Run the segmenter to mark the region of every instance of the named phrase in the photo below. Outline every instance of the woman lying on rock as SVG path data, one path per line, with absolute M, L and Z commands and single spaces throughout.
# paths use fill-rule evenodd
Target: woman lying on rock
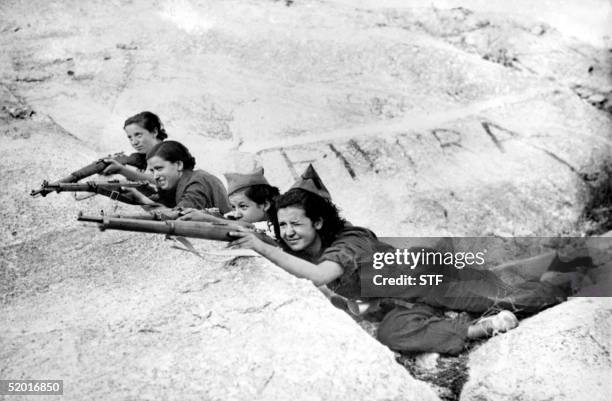
M 260 167 L 253 172 L 248 174 L 234 173 L 228 173 L 224 174 L 228 184 L 228 193 L 231 205 L 233 210 L 226 215 L 229 218 L 246 221 L 252 223 L 268 221 L 270 216 L 275 216 L 274 202 L 280 193 L 278 188 L 270 185 L 264 175 L 264 170 Z
M 233 210 L 224 215 L 224 218 L 247 227 L 256 229 L 266 234 L 270 237 L 279 237 L 278 227 L 273 222 L 276 217 L 275 206 L 275 201 L 279 194 L 279 188 L 270 185 L 264 176 L 262 168 L 258 168 L 254 172 L 245 174 L 239 173 L 224 173 L 228 184 L 229 201 Z M 178 220 L 203 221 L 211 221 L 209 213 L 201 210 L 189 209 Z
M 155 146 L 165 140 L 168 136 L 160 119 L 156 114 L 148 111 L 144 111 L 128 118 L 124 123 L 124 130 L 131 145 L 136 152 L 128 156 L 132 159 L 136 158 L 139 163 L 131 163 L 135 168 L 122 164 L 118 161 L 112 158 L 103 159 L 108 165 L 101 174 L 107 175 L 114 174 L 119 174 L 131 181 L 137 181 L 144 180 L 154 182 L 152 176 L 146 173 L 147 161 L 146 155 Z
M 119 174 L 131 181 L 147 181 L 153 183 L 152 177 L 145 173 L 147 165 L 146 153 L 154 147 L 168 137 L 158 116 L 148 111 L 144 111 L 127 119 L 124 124 L 124 129 L 131 144 L 136 151 L 130 155 L 118 154 L 98 160 L 71 173 L 67 176 L 50 184 L 44 183 L 40 190 L 33 190 L 31 195 L 36 197 L 39 193 L 44 196 L 48 193 L 53 191 L 58 184 L 65 183 L 74 183 L 96 174 L 108 175 L 113 174 Z M 138 204 L 138 200 L 133 199 L 129 194 L 121 193 L 98 186 L 94 192 L 98 194 L 111 197 L 119 201 Z M 155 188 L 151 187 L 147 194 L 153 193 Z
M 269 234 L 279 238 L 280 234 L 277 226 L 275 223 L 276 215 L 275 202 L 280 193 L 278 188 L 270 185 L 264 175 L 263 168 L 259 168 L 250 174 L 228 173 L 224 174 L 228 183 L 228 193 L 231 206 L 233 210 L 225 215 L 225 217 L 234 220 L 241 221 L 253 224 L 255 228 L 265 231 Z
M 146 156 L 149 169 L 152 173 L 153 178 L 158 189 L 158 194 L 149 198 L 135 190 L 130 191 L 144 206 L 155 207 L 178 208 L 186 209 L 191 208 L 201 210 L 215 208 L 222 214 L 229 212 L 231 208 L 225 188 L 220 180 L 213 175 L 203 170 L 194 170 L 195 164 L 195 159 L 184 145 L 176 141 L 165 141 L 153 146 Z
M 537 281 L 511 286 L 503 282 L 492 272 L 465 268 L 461 273 L 461 279 L 446 274 L 444 286 L 400 286 L 390 291 L 389 298 L 378 299 L 384 317 L 378 329 L 378 339 L 396 352 L 433 352 L 456 354 L 463 350 L 468 340 L 487 336 L 512 329 L 519 324 L 512 312 L 504 310 L 491 317 L 474 320 L 466 313 L 462 313 L 452 319 L 444 316 L 445 309 L 482 315 L 494 308 L 513 308 L 531 313 L 555 304 L 564 299 L 563 291 L 550 284 Z M 308 279 L 318 286 L 325 285 L 338 294 L 352 300 L 361 300 L 360 268 L 371 269 L 373 254 L 377 252 L 394 252 L 393 247 L 378 240 L 374 233 L 367 229 L 353 226 L 341 218 L 327 190 L 310 165 L 302 177 L 287 193 L 280 196 L 276 202 L 281 248 L 264 243 L 253 233 L 242 231 L 231 233 L 238 238 L 228 246 L 252 249 L 295 276 Z M 427 270 L 416 268 L 413 274 L 429 274 L 436 269 L 426 265 Z

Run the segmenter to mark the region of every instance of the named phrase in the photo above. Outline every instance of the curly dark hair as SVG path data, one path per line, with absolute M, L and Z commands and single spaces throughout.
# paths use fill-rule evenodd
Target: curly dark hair
M 321 219 L 323 223 L 322 227 L 318 231 L 323 247 L 329 247 L 346 224 L 346 220 L 340 217 L 339 211 L 335 204 L 330 200 L 319 196 L 311 192 L 298 188 L 294 188 L 279 196 L 276 201 L 276 210 L 288 207 L 298 207 L 304 210 L 307 217 L 313 222 Z M 274 224 L 278 225 L 277 217 Z
M 124 123 L 124 128 L 131 124 L 136 124 L 141 127 L 152 133 L 157 132 L 156 139 L 163 141 L 169 136 L 165 130 L 164 126 L 159 117 L 155 114 L 151 112 L 147 111 L 142 112 L 128 118 Z
M 277 221 L 276 216 L 276 200 L 281 193 L 277 187 L 265 184 L 257 184 L 245 188 L 241 190 L 247 198 L 259 205 L 269 202 L 270 206 L 265 215 L 270 226 L 271 223 L 276 238 L 280 238 L 280 231 L 278 225 L 274 223 Z
M 188 170 L 194 170 L 196 160 L 185 146 L 179 142 L 175 141 L 165 141 L 155 145 L 146 155 L 147 160 L 155 156 L 157 156 L 169 162 L 175 163 L 179 161 L 183 162 L 183 169 Z
M 258 184 L 256 185 L 249 186 L 244 189 L 244 195 L 254 202 L 258 204 L 262 204 L 268 201 L 274 206 L 273 204 L 278 196 L 281 194 L 278 188 L 270 185 L 264 184 Z

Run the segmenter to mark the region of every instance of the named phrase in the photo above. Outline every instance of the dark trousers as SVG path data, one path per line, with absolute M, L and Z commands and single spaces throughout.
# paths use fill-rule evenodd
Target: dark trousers
M 496 309 L 508 309 L 516 312 L 533 313 L 563 301 L 566 295 L 558 288 L 547 283 L 532 281 L 510 285 L 502 281 L 491 271 L 464 271 L 456 280 L 450 280 L 438 286 L 432 286 L 428 292 L 420 297 L 417 303 L 412 307 L 401 305 L 396 306 L 385 315 L 378 329 L 378 339 L 392 350 L 406 352 L 435 352 L 447 354 L 456 354 L 462 351 L 466 345 L 468 328 L 473 319 L 468 314 L 461 314 L 457 319 L 446 318 L 440 310 L 451 310 L 471 313 L 478 315 Z M 405 299 L 409 298 L 411 288 L 407 286 Z
M 410 352 L 436 352 L 446 354 L 458 354 L 464 349 L 467 339 L 467 331 L 470 324 L 470 318 L 465 313 L 454 319 L 446 318 L 440 311 L 425 304 L 416 304 L 412 307 L 397 306 L 386 314 L 379 326 L 377 334 L 379 341 L 395 351 Z
M 513 284 L 509 284 L 501 280 L 495 273 L 485 270 L 471 270 L 462 271 L 455 279 L 450 279 L 438 286 L 432 286 L 428 292 L 421 298 L 422 302 L 434 307 L 480 314 L 493 309 L 506 309 L 527 314 L 533 313 L 563 301 L 567 295 L 562 289 L 545 282 L 535 281 L 529 281 Z

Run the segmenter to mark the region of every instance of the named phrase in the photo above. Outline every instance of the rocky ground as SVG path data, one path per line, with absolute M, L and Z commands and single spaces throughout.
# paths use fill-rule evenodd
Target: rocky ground
M 75 222 L 76 211 L 134 211 L 130 208 L 96 197 L 77 202 L 66 194 L 30 199 L 29 190 L 112 152 L 130 149 L 121 129 L 124 118 L 143 110 L 158 112 L 171 136 L 192 148 L 200 167 L 216 173 L 238 168 L 236 163 L 262 163 L 270 181 L 285 190 L 308 163 L 313 163 L 348 219 L 386 236 L 452 235 L 537 236 L 600 234 L 610 230 L 612 84 L 611 79 L 610 4 L 600 0 L 547 2 L 433 1 L 425 5 L 417 1 L 321 0 L 272 1 L 122 0 L 103 2 L 6 0 L 0 4 L 0 154 L 2 198 L 1 298 L 0 378 L 64 378 L 67 399 L 214 399 L 435 399 L 494 400 L 517 399 L 609 399 L 612 392 L 605 378 L 610 372 L 610 305 L 606 299 L 578 298 L 529 318 L 517 330 L 484 343 L 457 359 L 404 356 L 398 358 L 366 334 L 349 317 L 332 307 L 309 283 L 294 279 L 259 260 L 218 256 L 218 245 L 195 241 L 205 260 L 172 248 L 172 243 L 150 235 L 102 232 Z

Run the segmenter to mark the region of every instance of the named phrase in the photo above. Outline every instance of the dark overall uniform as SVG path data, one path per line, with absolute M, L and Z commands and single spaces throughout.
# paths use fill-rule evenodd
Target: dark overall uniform
M 381 299 L 382 304 L 388 306 L 387 311 L 378 329 L 378 339 L 393 350 L 407 352 L 434 352 L 454 354 L 461 352 L 466 344 L 468 327 L 474 320 L 467 314 L 460 314 L 458 318 L 451 319 L 444 316 L 444 310 L 451 310 L 479 315 L 495 307 L 522 311 L 533 313 L 546 307 L 556 304 L 565 299 L 565 294 L 558 288 L 546 283 L 533 281 L 510 285 L 499 279 L 493 272 L 466 267 L 459 272 L 453 267 L 437 266 L 427 266 L 426 269 L 418 267 L 412 271 L 413 275 L 437 273 L 444 274 L 444 284 L 435 286 L 395 286 L 388 291 L 388 299 Z M 338 264 L 343 268 L 343 275 L 328 284 L 329 288 L 338 294 L 350 299 L 363 299 L 362 294 L 360 271 L 372 271 L 372 255 L 376 252 L 394 252 L 395 248 L 378 240 L 373 232 L 364 228 L 347 225 L 338 235 L 331 245 L 324 249 L 314 264 L 329 260 Z
M 222 215 L 232 210 L 226 190 L 219 178 L 203 170 L 184 170 L 176 186 L 173 190 L 165 191 L 160 191 L 158 201 L 170 208 L 178 207 L 185 208 L 193 208 L 201 210 L 209 208 L 218 208 Z

